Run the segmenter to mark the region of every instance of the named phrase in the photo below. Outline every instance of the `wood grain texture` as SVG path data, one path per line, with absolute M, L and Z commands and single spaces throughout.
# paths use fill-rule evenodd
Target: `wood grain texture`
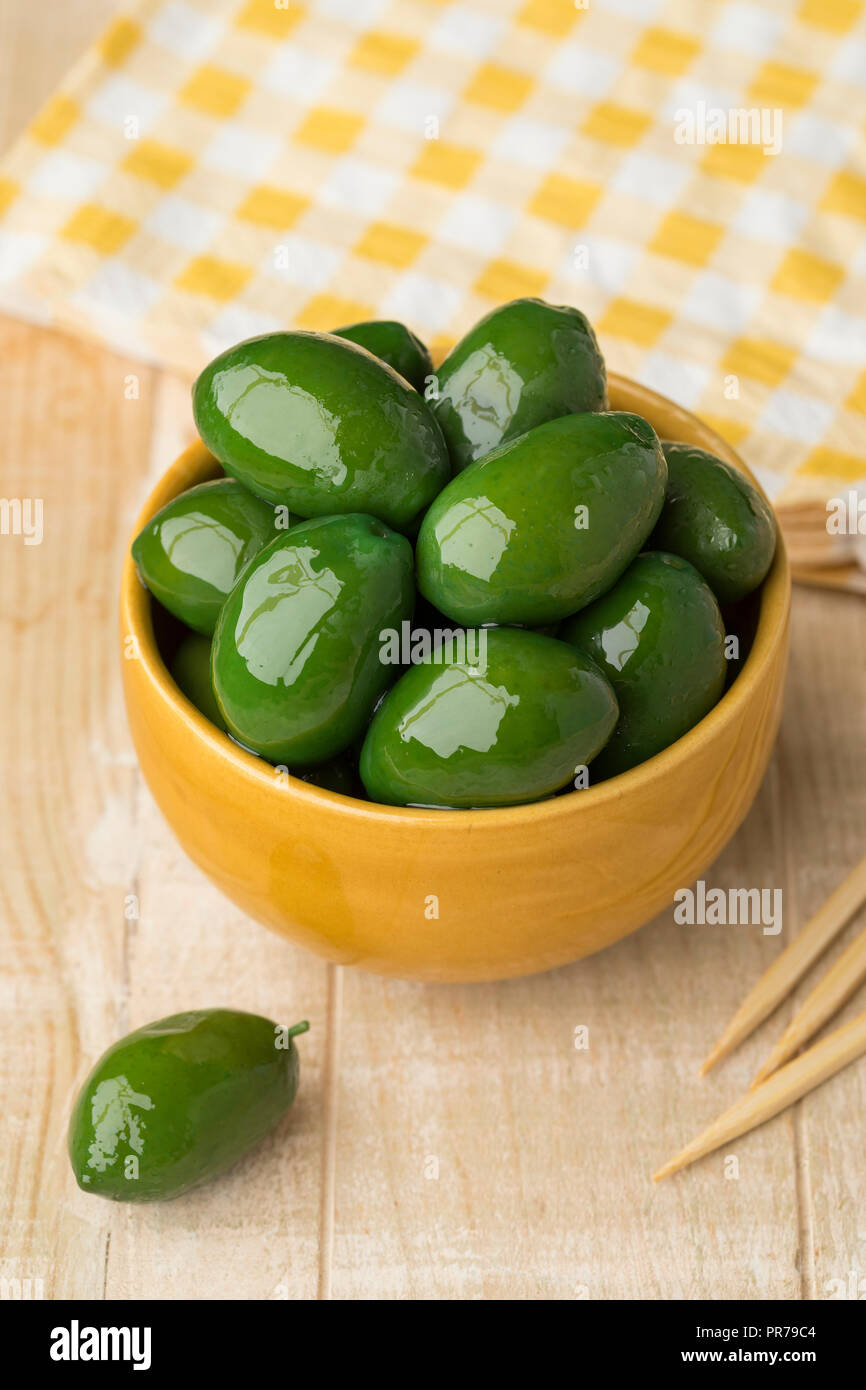
M 794 909 L 801 924 L 810 917 L 862 855 L 866 838 L 866 605 L 858 596 L 832 596 L 810 589 L 797 593 L 792 660 L 780 749 L 786 840 L 796 898 Z M 804 1261 L 813 1260 L 815 1297 L 838 1297 L 838 1283 L 855 1271 L 859 1281 L 866 1281 L 866 1231 L 861 1214 L 866 1206 L 866 1172 L 862 1163 L 862 1131 L 866 1107 L 866 1065 L 859 1061 L 799 1105 L 798 1160 L 802 1166 L 813 1239 L 812 1249 L 802 1251 Z M 775 1026 L 765 1025 L 758 1035 L 767 1049 L 811 989 L 816 977 L 810 974 L 793 997 L 786 1016 Z M 853 920 L 821 962 L 820 970 L 833 963 L 866 923 L 862 913 Z M 864 1006 L 862 989 L 834 1019 L 832 1027 L 848 1022 Z
M 862 854 L 866 827 L 866 604 L 854 596 L 799 589 L 794 598 L 792 661 L 785 716 L 775 759 L 746 824 L 706 877 L 712 887 L 783 887 L 786 926 L 776 938 L 755 927 L 677 926 L 670 913 L 602 955 L 549 975 L 495 985 L 437 987 L 393 982 L 327 967 L 242 918 L 183 857 L 153 806 L 132 758 L 120 697 L 115 630 L 117 575 L 129 527 L 150 483 L 190 434 L 186 387 L 72 339 L 9 322 L 0 325 L 0 495 L 44 498 L 45 534 L 41 547 L 0 537 L 2 755 L 0 1099 L 8 1158 L 0 1167 L 0 1277 L 34 1281 L 45 1297 L 519 1299 L 836 1297 L 866 1272 L 866 1172 L 862 1160 L 866 1065 L 859 1062 L 787 1113 L 657 1189 L 649 1173 L 741 1094 L 796 1004 L 793 999 L 704 1081 L 695 1070 L 750 985 Z M 261 1010 L 285 1021 L 309 1016 L 298 1105 L 274 1137 L 219 1183 L 162 1208 L 122 1208 L 78 1193 L 65 1158 L 65 1126 L 75 1086 L 98 1053 L 125 1030 L 178 1008 L 220 1003 Z M 68 58 L 114 11 L 110 0 L 79 0 L 53 15 L 0 0 L 0 125 L 8 141 L 61 74 Z M 825 959 L 832 960 L 864 923 L 856 919 Z M 128 373 L 139 375 L 139 400 L 124 397 Z M 841 1024 L 863 1007 L 862 991 L 837 1018 Z

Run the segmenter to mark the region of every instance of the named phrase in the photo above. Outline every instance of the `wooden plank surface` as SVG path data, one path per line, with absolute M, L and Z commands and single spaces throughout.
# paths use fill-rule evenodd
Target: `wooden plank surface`
M 670 1182 L 653 1188 L 648 1174 L 741 1092 L 789 1016 L 792 1004 L 703 1082 L 695 1069 L 748 986 L 862 853 L 866 823 L 866 603 L 852 596 L 796 591 L 788 701 L 776 757 L 748 821 L 707 877 L 714 887 L 783 887 L 786 928 L 779 938 L 752 927 L 679 927 L 669 914 L 605 954 L 547 976 L 489 986 L 422 987 L 329 968 L 241 917 L 184 858 L 144 789 L 129 743 L 120 694 L 114 619 L 120 558 L 137 506 L 190 431 L 186 390 L 169 378 L 62 336 L 8 321 L 0 326 L 0 494 L 44 498 L 45 536 L 40 547 L 0 539 L 3 770 L 0 1103 L 11 1157 L 0 1167 L 0 1275 L 51 1297 L 567 1299 L 837 1297 L 866 1274 L 866 1171 L 861 1161 L 866 1065 L 855 1065 L 793 1110 Z M 130 1027 L 179 1008 L 221 1003 L 260 1010 L 285 1021 L 309 1016 L 298 1105 L 274 1137 L 222 1181 L 166 1207 L 124 1208 L 79 1194 L 65 1160 L 64 1133 L 74 1088 L 98 1052 Z M 47 30 L 41 12 L 0 0 L 0 133 L 4 146 L 62 74 L 68 60 L 115 8 L 109 0 L 63 5 Z M 125 399 L 124 377 L 139 375 L 140 399 Z

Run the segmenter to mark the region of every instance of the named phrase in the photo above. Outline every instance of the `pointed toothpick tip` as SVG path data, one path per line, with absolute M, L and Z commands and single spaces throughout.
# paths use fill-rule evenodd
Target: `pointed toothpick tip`
M 678 1171 L 690 1161 L 681 1152 L 668 1161 L 652 1175 L 652 1181 L 656 1183 L 665 1179 Z
M 705 1057 L 698 1069 L 698 1076 L 705 1076 L 709 1072 L 733 1050 L 726 1036 L 722 1036 L 716 1043 L 716 1047 L 712 1048 Z
M 757 1090 L 773 1073 L 777 1068 L 766 1064 L 761 1067 L 752 1080 L 749 1085 L 749 1092 Z

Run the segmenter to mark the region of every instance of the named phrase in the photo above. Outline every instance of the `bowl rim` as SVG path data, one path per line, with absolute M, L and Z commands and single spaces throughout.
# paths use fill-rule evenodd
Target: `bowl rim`
M 150 594 L 139 577 L 131 553 L 132 540 L 159 509 L 186 487 L 210 460 L 218 468 L 217 461 L 198 438 L 177 457 L 152 488 L 140 512 L 125 550 L 121 580 L 121 641 L 132 639 L 134 658 L 161 703 L 172 710 L 191 735 L 204 742 L 214 756 L 231 765 L 236 773 L 285 800 L 287 792 L 310 807 L 381 823 L 424 823 L 468 829 L 483 824 L 492 828 L 542 822 L 552 818 L 585 813 L 618 802 L 630 792 L 642 789 L 689 759 L 700 744 L 734 723 L 771 666 L 778 643 L 785 631 L 790 605 L 790 571 L 781 528 L 777 526 L 777 545 L 772 565 L 761 587 L 759 617 L 751 649 L 736 679 L 704 718 L 679 739 L 648 760 L 573 797 L 555 795 L 544 800 L 504 807 L 464 809 L 391 806 L 355 798 L 307 783 L 289 773 L 288 784 L 276 785 L 273 765 L 236 743 L 208 720 L 177 687 L 158 649 L 153 628 Z M 658 405 L 691 431 L 697 426 L 710 443 L 711 451 L 746 475 L 772 507 L 762 487 L 737 451 L 699 417 L 648 387 L 620 374 L 608 373 L 613 395 L 627 393 L 632 403 L 628 408 L 638 413 L 636 400 L 650 410 Z

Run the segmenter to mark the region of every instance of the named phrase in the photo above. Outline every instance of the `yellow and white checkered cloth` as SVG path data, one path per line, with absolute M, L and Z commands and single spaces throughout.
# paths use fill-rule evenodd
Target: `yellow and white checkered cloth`
M 323 328 L 372 316 L 400 317 L 431 342 L 452 340 L 497 302 L 528 293 L 579 305 L 594 321 L 611 367 L 637 377 L 705 417 L 742 450 L 771 493 L 833 492 L 866 474 L 866 21 L 860 0 L 323 0 L 144 0 L 114 23 L 33 122 L 0 166 L 0 309 L 100 338 L 119 350 L 192 373 L 217 351 L 243 337 L 285 326 Z M 681 142 L 684 118 L 703 134 L 713 113 L 753 109 L 781 122 L 781 153 L 766 153 L 761 143 Z

